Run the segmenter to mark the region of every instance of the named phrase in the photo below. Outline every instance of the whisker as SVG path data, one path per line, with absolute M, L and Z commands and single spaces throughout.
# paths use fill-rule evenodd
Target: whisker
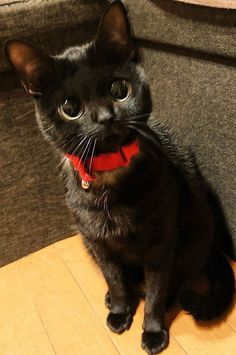
M 134 130 L 144 138 L 148 140 L 150 142 L 156 147 L 154 148 L 158 148 L 158 152 L 156 152 L 150 147 L 147 148 L 153 156 L 154 158 L 159 160 L 160 156 L 157 154 L 160 153 L 165 154 L 161 148 L 161 146 L 158 141 L 158 140 L 153 137 L 147 132 L 143 131 L 142 129 L 138 128 L 137 127 L 132 125 L 128 125 L 128 127 Z M 148 126 L 147 127 L 148 129 Z
M 94 141 L 94 143 L 91 156 L 90 160 L 89 169 L 89 176 L 91 172 L 92 160 L 94 155 L 96 143 L 97 143 L 97 138 L 95 138 Z
M 95 130 L 91 130 L 91 131 L 87 133 L 87 137 L 88 136 L 92 138 L 97 138 L 98 132 Z
M 81 159 L 81 152 L 83 157 L 83 153 L 86 146 L 87 146 L 88 140 L 85 140 L 83 144 L 80 148 L 78 153 L 75 154 L 79 157 L 80 157 L 80 161 Z
M 110 222 L 113 222 L 112 217 L 111 217 L 108 205 L 108 194 L 109 190 L 107 188 L 106 193 L 106 194 L 104 198 L 104 208 L 106 211 L 110 220 L 112 221 Z
M 83 143 L 87 144 L 84 142 L 86 142 L 87 136 L 85 136 L 76 147 L 72 154 L 73 156 L 76 152 L 77 154 L 77 152 L 79 148 L 79 146 L 80 148 L 82 144 L 83 145 L 82 148 L 83 150 L 84 144 Z M 81 150 L 80 151 L 81 153 Z
M 83 160 L 83 158 L 86 153 L 88 147 L 91 141 L 91 140 L 92 139 L 87 137 L 88 140 L 86 145 L 80 158 L 80 160 L 78 168 L 79 168 Z
M 75 143 L 75 148 L 73 150 L 70 154 L 70 155 L 74 155 L 76 151 L 77 151 L 79 147 L 78 148 L 78 144 L 76 145 Z M 83 148 L 84 143 L 83 145 L 84 141 L 84 140 L 80 142 L 79 145 L 80 146 L 82 146 Z M 74 143 L 73 144 L 77 141 L 76 140 L 72 142 Z
M 67 139 L 61 147 L 60 145 L 60 148 L 61 150 L 65 148 L 70 151 L 71 149 L 71 145 L 69 146 L 70 143 L 75 143 L 77 139 L 78 140 L 80 141 L 78 145 L 76 147 L 77 150 L 79 147 L 83 142 L 86 136 L 85 137 L 84 133 L 81 133 L 76 135 L 70 136 L 69 136 L 65 139 Z M 83 139 L 82 140 L 78 138 L 80 138 L 83 137 Z M 75 151 L 72 152 L 74 153 L 70 153 L 70 154 L 74 154 Z
M 85 166 L 88 155 L 91 147 L 92 146 L 93 138 L 90 137 L 89 141 L 90 141 L 87 151 L 87 152 L 83 160 L 83 165 Z
M 67 142 L 64 143 L 62 147 L 59 148 L 62 150 L 67 147 L 67 149 L 71 150 L 70 149 L 72 148 L 72 144 L 74 143 L 76 138 L 74 137 L 70 137 Z M 64 157 L 60 160 L 62 161 L 58 164 L 57 168 L 60 168 L 64 163 L 65 165 L 66 159 L 67 161 L 66 157 Z M 70 147 L 68 147 L 68 143 L 71 143 Z
M 100 200 L 104 199 L 102 198 L 105 197 L 105 195 L 107 192 L 107 190 L 105 190 L 100 198 Z
M 72 153 L 73 156 L 78 149 L 80 145 L 80 149 L 78 155 L 76 152 L 76 155 L 80 156 L 80 155 L 82 151 L 83 153 L 84 147 L 86 151 L 85 145 L 87 147 L 88 140 L 87 142 L 88 137 L 86 135 L 84 138 L 75 149 Z M 75 175 L 79 178 L 80 178 L 77 168 L 75 171 Z M 81 159 L 79 164 L 78 168 L 79 167 L 81 163 Z
M 140 121 L 136 120 L 138 121 L 134 120 L 129 121 L 131 120 L 128 121 L 124 123 L 131 124 L 136 124 L 140 125 L 147 126 L 147 123 L 145 122 Z
M 147 113 L 135 115 L 129 116 L 124 118 L 124 120 L 128 120 L 128 121 L 134 118 L 137 118 L 135 119 L 139 118 L 143 118 L 150 115 L 151 113 L 152 112 L 147 112 Z
M 65 164 L 65 159 L 67 158 L 63 157 L 57 166 L 57 170 L 58 169 L 63 165 L 64 162 Z
M 145 138 L 152 142 L 156 147 L 160 148 L 160 144 L 158 144 L 158 140 L 153 137 L 147 132 L 133 125 L 128 125 L 128 127 L 135 130 L 136 131 Z
M 68 150 L 69 149 L 70 151 L 70 147 L 71 149 L 73 142 L 74 144 L 75 138 L 76 137 L 71 137 L 65 142 L 64 143 L 64 144 L 58 148 L 60 152 L 61 150 L 61 153 L 64 149 Z M 70 145 L 68 148 L 69 143 Z
M 43 128 L 43 131 L 44 133 L 54 128 L 53 124 L 52 126 L 51 126 L 44 130 Z

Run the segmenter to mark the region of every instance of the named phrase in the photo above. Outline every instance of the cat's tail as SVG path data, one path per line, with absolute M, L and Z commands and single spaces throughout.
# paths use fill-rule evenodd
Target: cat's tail
M 211 256 L 207 265 L 206 272 L 209 278 L 209 289 L 205 295 L 201 294 L 189 288 L 183 288 L 180 295 L 180 302 L 183 309 L 189 313 L 198 321 L 210 321 L 216 319 L 225 314 L 233 303 L 235 294 L 235 280 L 233 271 L 226 257 L 218 251 L 214 251 Z

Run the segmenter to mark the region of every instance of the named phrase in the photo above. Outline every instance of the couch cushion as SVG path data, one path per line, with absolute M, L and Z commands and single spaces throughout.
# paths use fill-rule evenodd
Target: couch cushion
M 94 35 L 106 1 L 96 0 L 60 0 L 50 1 L 44 0 L 20 1 L 14 2 L 9 0 L 0 3 L 1 14 L 0 19 L 0 68 L 5 71 L 0 73 L 0 129 L 1 133 L 0 156 L 0 233 L 0 266 L 19 258 L 60 239 L 73 235 L 76 231 L 73 221 L 64 201 L 64 186 L 60 178 L 57 166 L 58 162 L 50 147 L 42 138 L 36 123 L 32 99 L 26 96 L 20 85 L 19 81 L 12 72 L 7 72 L 8 67 L 3 59 L 3 43 L 6 39 L 17 37 L 30 42 L 52 54 L 58 53 L 70 45 L 74 45 L 91 39 Z
M 150 41 L 165 43 L 171 44 L 183 48 L 190 48 L 194 50 L 231 57 L 235 59 L 236 55 L 235 37 L 236 37 L 236 10 L 219 9 L 197 6 L 169 0 L 124 0 L 128 6 L 130 11 L 130 16 L 134 25 L 135 34 L 140 37 Z
M 0 72 L 4 71 L 8 66 L 4 57 L 3 49 L 3 45 L 6 40 L 13 38 L 19 38 L 28 40 L 49 50 L 55 53 L 61 48 L 58 43 L 62 46 L 67 42 L 64 37 L 73 37 L 73 28 L 77 33 L 77 37 L 82 38 L 89 36 L 89 30 L 92 26 L 96 26 L 107 1 L 97 0 L 56 0 L 52 1 L 44 0 L 20 0 L 16 1 L 8 0 L 0 2 Z M 83 36 L 85 32 L 82 28 L 86 27 L 87 36 Z M 53 34 L 54 41 L 49 41 Z M 69 34 L 67 29 L 70 29 Z M 80 34 L 80 29 L 82 33 Z
M 23 91 L 14 91 L 5 95 L 0 94 L 0 120 L 1 134 L 0 157 L 0 229 L 0 266 L 17 259 L 53 242 L 76 233 L 70 213 L 66 208 L 63 196 L 64 188 L 57 167 L 58 163 L 51 148 L 42 138 L 36 123 L 33 103 L 30 98 L 26 97 Z

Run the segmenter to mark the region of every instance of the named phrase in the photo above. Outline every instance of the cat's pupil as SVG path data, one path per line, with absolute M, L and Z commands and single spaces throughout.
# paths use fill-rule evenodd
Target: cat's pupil
M 114 81 L 111 86 L 111 96 L 116 100 L 121 101 L 127 99 L 130 94 L 131 88 L 129 81 L 122 79 L 118 79 Z
M 81 103 L 78 99 L 68 98 L 58 107 L 58 112 L 61 118 L 64 120 L 68 121 L 72 120 L 76 120 L 83 115 L 83 105 L 81 105 Z
M 64 113 L 70 117 L 75 117 L 79 114 L 81 109 L 80 108 L 80 104 L 79 100 L 68 99 L 62 104 L 62 108 L 64 112 Z

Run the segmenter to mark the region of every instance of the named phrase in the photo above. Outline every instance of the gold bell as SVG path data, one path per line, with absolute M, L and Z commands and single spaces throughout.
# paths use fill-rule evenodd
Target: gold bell
M 81 180 L 81 187 L 85 190 L 89 189 L 90 185 L 91 184 L 87 181 Z

